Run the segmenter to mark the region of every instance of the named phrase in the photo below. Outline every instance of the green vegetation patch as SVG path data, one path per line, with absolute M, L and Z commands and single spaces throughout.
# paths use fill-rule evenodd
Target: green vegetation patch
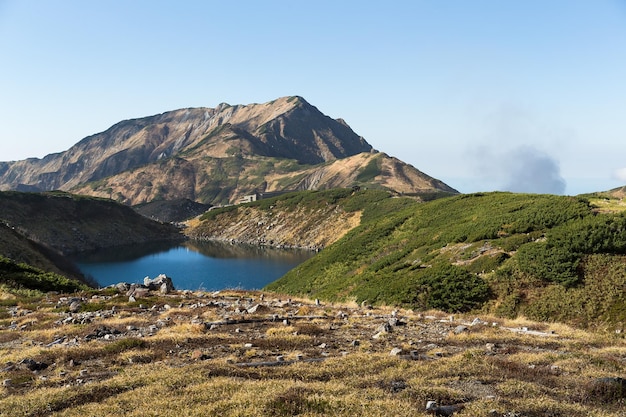
M 512 317 L 522 312 L 540 320 L 547 320 L 551 317 L 567 317 L 570 321 L 596 290 L 599 262 L 589 262 L 597 256 L 621 256 L 626 254 L 626 217 L 622 214 L 598 214 L 585 198 L 505 193 L 496 192 L 461 195 L 422 203 L 406 198 L 376 198 L 376 193 L 355 197 L 347 203 L 348 207 L 359 198 L 368 199 L 357 204 L 363 211 L 361 225 L 348 233 L 339 241 L 269 285 L 266 289 L 332 300 L 350 300 L 452 311 L 484 310 Z M 601 311 L 589 312 L 588 317 L 602 316 L 604 320 L 615 321 L 620 317 L 616 308 L 618 298 L 613 297 Z M 617 268 L 603 293 L 619 293 L 621 269 Z M 571 291 L 575 291 L 580 302 L 564 305 L 555 301 L 562 297 L 566 301 Z
M 382 157 L 378 156 L 373 158 L 362 168 L 360 170 L 356 178 L 357 181 L 361 183 L 365 183 L 373 180 L 376 176 L 381 175 L 381 158 Z
M 18 290 L 33 290 L 42 292 L 55 291 L 70 293 L 76 291 L 89 289 L 87 285 L 54 273 L 46 272 L 23 263 L 16 263 L 7 258 L 0 256 L 0 283 L 11 289 Z

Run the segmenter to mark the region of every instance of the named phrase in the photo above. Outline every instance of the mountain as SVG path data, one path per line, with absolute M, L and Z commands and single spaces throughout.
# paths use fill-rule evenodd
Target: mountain
M 5 236 L 17 233 L 30 242 L 46 248 L 48 253 L 54 252 L 64 255 L 106 247 L 135 244 L 161 240 L 183 239 L 178 229 L 170 224 L 165 224 L 150 220 L 139 214 L 129 207 L 108 200 L 83 196 L 78 196 L 63 192 L 32 193 L 10 192 L 0 192 L 0 220 L 6 227 L 1 230 L 0 242 L 7 242 L 0 245 L 0 255 L 37 266 L 41 265 L 23 258 L 23 250 L 15 248 L 12 236 L 10 240 Z
M 221 104 L 215 108 L 187 108 L 144 118 L 122 121 L 103 132 L 85 138 L 65 152 L 48 155 L 44 158 L 0 163 L 0 190 L 44 191 L 57 189 L 107 198 L 133 205 L 159 200 L 186 199 L 212 205 L 234 203 L 244 196 L 259 193 L 352 186 L 385 188 L 398 193 L 414 193 L 436 191 L 456 193 L 451 187 L 394 158 L 378 153 L 342 120 L 331 119 L 300 97 L 292 96 L 262 104 L 236 105 Z
M 199 203 L 186 199 L 181 199 L 177 200 L 158 200 L 133 206 L 133 210 L 146 217 L 157 221 L 171 223 L 179 223 L 197 216 L 201 215 L 211 208 L 211 206 Z

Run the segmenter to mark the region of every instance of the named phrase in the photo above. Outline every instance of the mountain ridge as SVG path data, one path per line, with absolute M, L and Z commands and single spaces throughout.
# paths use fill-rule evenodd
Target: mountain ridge
M 363 176 L 355 183 L 358 172 L 352 171 L 350 179 L 328 178 L 322 181 L 325 164 L 334 164 L 357 155 L 378 153 L 364 138 L 355 133 L 343 119 L 331 119 L 299 96 L 289 96 L 260 104 L 238 105 L 220 104 L 214 108 L 184 108 L 146 117 L 121 121 L 104 131 L 84 138 L 66 151 L 48 155 L 41 159 L 33 158 L 20 161 L 0 162 L 0 190 L 37 191 L 60 190 L 109 198 L 131 205 L 157 200 L 185 198 L 207 204 L 227 204 L 235 202 L 243 195 L 259 192 L 360 185 L 388 188 L 398 193 L 414 192 L 433 189 L 456 193 L 454 189 L 398 160 L 374 162 L 380 166 L 375 175 Z M 342 176 L 340 170 L 335 169 L 335 175 Z M 411 171 L 409 176 L 398 174 Z

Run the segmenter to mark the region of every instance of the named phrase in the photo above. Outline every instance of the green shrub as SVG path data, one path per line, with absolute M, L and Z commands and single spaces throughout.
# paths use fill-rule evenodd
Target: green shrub
M 426 303 L 427 307 L 442 310 L 448 312 L 463 312 L 475 309 L 480 308 L 490 295 L 489 287 L 483 279 L 459 267 L 447 264 L 442 264 L 431 268 L 422 274 L 418 281 L 418 297 Z
M 521 271 L 532 275 L 545 281 L 557 283 L 567 287 L 575 285 L 581 280 L 577 270 L 580 259 L 580 254 L 571 251 L 568 247 L 548 245 L 547 241 L 524 245 L 517 253 L 517 260 Z
M 217 216 L 223 213 L 226 213 L 238 210 L 238 206 L 227 206 L 225 207 L 215 208 L 208 211 L 203 214 L 200 218 L 201 221 L 211 220 L 215 218 Z
M 55 291 L 64 292 L 68 293 L 88 289 L 88 286 L 78 281 L 53 273 L 43 271 L 39 269 L 23 263 L 16 263 L 7 258 L 0 256 L 0 284 L 3 284 L 10 288 L 17 290 L 33 290 L 42 292 Z

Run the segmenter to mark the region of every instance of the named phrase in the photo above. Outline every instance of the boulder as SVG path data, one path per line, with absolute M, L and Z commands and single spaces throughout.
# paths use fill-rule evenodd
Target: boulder
M 165 274 L 161 274 L 156 277 L 157 278 L 151 279 L 148 277 L 144 277 L 144 286 L 153 291 L 159 291 L 163 294 L 169 293 L 175 290 L 173 283 L 171 278 L 166 276 Z
M 260 304 L 257 304 L 247 309 L 247 312 L 250 314 L 260 313 L 264 313 L 268 311 L 269 310 L 268 307 L 265 306 Z
M 69 309 L 69 310 L 71 313 L 75 313 L 79 312 L 80 309 L 82 305 L 83 304 L 79 301 L 74 301 L 70 304 Z

